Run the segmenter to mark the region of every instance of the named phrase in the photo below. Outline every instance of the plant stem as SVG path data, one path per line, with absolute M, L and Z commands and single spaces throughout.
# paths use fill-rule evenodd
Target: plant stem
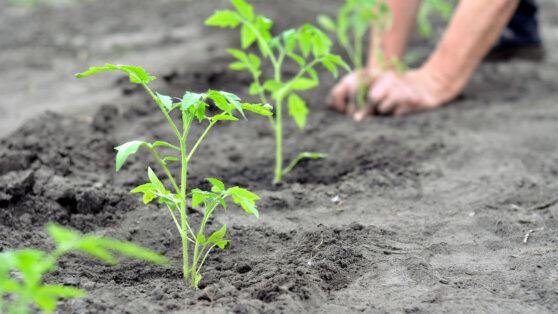
M 175 124 L 168 114 L 168 113 L 158 97 L 157 97 L 147 85 L 146 83 L 142 83 L 142 85 L 156 102 L 160 109 L 163 113 L 175 132 L 177 136 L 181 141 L 182 143 L 182 138 Z
M 186 158 L 185 161 L 186 163 L 189 162 L 189 161 L 193 155 L 204 138 L 212 127 L 216 122 L 212 121 L 211 121 L 209 125 L 200 137 L 196 143 L 190 151 L 190 152 Z
M 275 173 L 274 184 L 278 184 L 281 183 L 282 177 L 282 99 L 282 95 L 277 98 L 276 103 L 276 121 L 275 125 L 276 141 L 276 164 Z
M 188 284 L 189 268 L 188 253 L 187 232 L 186 228 L 187 226 L 186 203 L 186 195 L 187 173 L 187 164 L 188 162 L 186 156 L 186 138 L 184 137 L 181 141 L 181 148 L 182 170 L 181 176 L 180 197 L 180 203 L 181 207 L 180 210 L 181 218 L 183 255 L 183 274 L 186 286 Z
M 155 150 L 150 144 L 148 147 L 154 155 L 164 170 L 171 182 L 177 193 L 180 194 L 180 190 L 175 181 L 174 178 L 166 166 L 165 162 L 163 161 Z

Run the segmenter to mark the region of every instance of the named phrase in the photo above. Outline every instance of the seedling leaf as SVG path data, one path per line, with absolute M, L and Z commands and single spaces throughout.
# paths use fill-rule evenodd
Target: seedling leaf
M 303 129 L 306 123 L 306 117 L 309 111 L 304 100 L 294 93 L 289 96 L 288 103 L 289 113 L 293 118 L 300 129 Z
M 116 171 L 119 171 L 124 163 L 128 158 L 131 155 L 137 152 L 137 151 L 141 145 L 147 145 L 147 143 L 142 141 L 131 141 L 114 148 L 118 151 L 116 157 Z
M 139 246 L 132 243 L 117 240 L 109 238 L 97 238 L 96 241 L 100 247 L 131 257 L 137 258 L 143 260 L 156 264 L 165 266 L 169 266 L 171 264 L 169 260 L 165 257 L 153 251 Z
M 336 31 L 336 27 L 335 23 L 329 16 L 323 15 L 318 15 L 317 20 L 321 27 L 322 27 L 326 30 L 331 32 L 335 32 Z
M 162 193 L 166 191 L 163 184 L 158 178 L 151 168 L 149 166 L 148 168 L 148 176 L 155 189 L 156 190 Z
M 226 233 L 226 225 L 223 225 L 223 226 L 220 230 L 216 231 L 208 238 L 207 242 L 210 243 L 216 243 L 221 242 Z
M 238 26 L 241 21 L 241 17 L 235 12 L 230 10 L 218 10 L 205 21 L 205 25 L 212 26 L 217 26 L 223 28 L 227 27 L 234 28 Z
M 138 84 L 145 84 L 156 78 L 148 74 L 143 68 L 139 67 L 130 66 L 124 65 L 113 65 L 108 63 L 103 67 L 92 67 L 87 71 L 80 73 L 76 74 L 76 77 L 79 78 L 93 74 L 99 72 L 106 71 L 119 70 L 125 72 L 129 75 L 130 82 Z
M 259 212 L 258 212 L 254 201 L 260 199 L 258 196 L 245 189 L 237 187 L 233 187 L 228 189 L 228 194 L 231 195 L 235 203 L 240 204 L 243 209 L 250 214 L 254 214 L 259 219 Z
M 245 103 L 240 106 L 245 110 L 246 110 L 265 116 L 269 116 L 273 115 L 272 111 L 273 107 L 271 105 L 265 104 L 266 105 L 258 104 L 251 104 Z
M 207 180 L 213 185 L 211 191 L 215 193 L 222 193 L 225 189 L 224 183 L 219 180 L 212 178 L 206 178 L 206 180 Z
M 232 5 L 233 4 L 240 14 L 243 17 L 250 22 L 254 19 L 253 7 L 242 0 L 231 0 Z

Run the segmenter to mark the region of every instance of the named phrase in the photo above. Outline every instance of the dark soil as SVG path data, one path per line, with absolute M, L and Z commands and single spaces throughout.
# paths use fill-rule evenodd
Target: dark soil
M 436 111 L 397 118 L 375 117 L 360 123 L 325 109 L 324 96 L 335 81 L 321 70 L 322 86 L 305 94 L 311 110 L 307 128 L 302 132 L 286 118 L 285 161 L 290 161 L 301 150 L 329 153 L 328 159 L 301 163 L 278 188 L 272 185 L 274 138 L 266 119 L 250 115 L 248 121 L 219 124 L 210 134 L 190 165 L 189 186 L 207 188 L 206 177 L 220 178 L 225 184 L 246 187 L 261 196 L 259 221 L 234 206 L 216 216 L 210 228 L 227 224 L 232 247 L 212 253 L 204 270 L 200 292 L 185 289 L 180 272 L 181 244 L 167 209 L 144 204 L 128 190 L 146 181 L 146 166 L 158 167 L 148 153 L 140 150 L 118 173 L 114 172 L 114 147 L 131 139 L 172 140 L 170 129 L 148 97 L 119 74 L 111 73 L 81 80 L 72 79 L 72 73 L 106 62 L 142 65 L 158 78 L 153 85 L 159 92 L 181 97 L 185 90 L 200 91 L 212 88 L 234 92 L 248 100 L 248 75 L 227 69 L 230 59 L 223 49 L 239 45 L 237 33 L 203 27 L 203 21 L 214 9 L 228 6 L 226 1 L 178 1 L 100 0 L 28 9 L 0 3 L 0 69 L 4 77 L 0 107 L 0 242 L 0 251 L 22 247 L 53 248 L 42 227 L 50 220 L 83 231 L 131 241 L 161 252 L 176 263 L 169 269 L 125 259 L 114 268 L 77 253 L 63 258 L 58 271 L 47 280 L 76 286 L 88 290 L 87 298 L 60 302 L 59 313 L 324 312 L 456 312 L 558 312 L 558 143 L 558 60 L 553 52 L 558 48 L 558 8 L 555 3 L 543 2 L 542 22 L 548 57 L 541 64 L 522 61 L 482 64 L 461 99 Z M 317 12 L 334 13 L 339 1 L 255 1 L 256 10 L 276 20 L 275 31 L 313 21 Z M 416 40 L 419 53 L 424 56 L 433 43 Z M 531 234 L 526 244 L 522 242 L 527 231 L 539 228 L 545 228 Z M 190 219 L 199 220 L 200 213 L 193 211 Z

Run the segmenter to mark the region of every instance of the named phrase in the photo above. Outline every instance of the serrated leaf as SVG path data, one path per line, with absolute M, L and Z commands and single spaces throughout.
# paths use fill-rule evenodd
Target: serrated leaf
M 239 71 L 243 70 L 248 69 L 248 65 L 242 62 L 234 62 L 230 64 L 229 63 L 229 67 L 233 70 Z
M 248 60 L 247 54 L 242 51 L 237 49 L 227 49 L 227 52 L 237 59 L 241 61 L 245 62 L 249 61 Z
M 97 238 L 96 241 L 98 245 L 104 249 L 107 249 L 112 251 L 117 252 L 126 256 L 135 258 L 150 262 L 155 264 L 167 266 L 172 263 L 165 257 L 153 251 L 129 242 L 121 241 L 109 238 Z
M 113 65 L 108 63 L 103 67 L 92 67 L 87 71 L 80 73 L 76 74 L 76 77 L 79 78 L 87 76 L 96 73 L 104 71 L 108 71 L 119 70 L 125 72 L 129 75 L 130 82 L 138 84 L 147 83 L 156 78 L 148 74 L 143 68 L 139 67 L 130 66 L 124 65 Z
M 311 89 L 319 85 L 317 81 L 306 78 L 299 78 L 294 80 L 290 83 L 290 87 L 294 90 L 306 90 Z
M 263 86 L 265 90 L 272 92 L 275 92 L 281 89 L 286 85 L 282 83 L 274 80 L 267 80 L 264 84 Z
M 235 117 L 227 114 L 218 114 L 220 115 L 216 115 L 212 117 L 211 116 L 211 120 L 215 121 L 226 120 L 234 121 L 238 121 L 238 118 Z
M 54 284 L 55 285 L 45 285 L 41 287 L 40 288 L 40 293 L 44 293 L 50 295 L 54 297 L 59 297 L 68 298 L 81 297 L 85 295 L 86 293 L 85 291 L 74 287 L 71 287 L 62 285 L 58 285 Z
M 149 166 L 148 169 L 148 176 L 155 189 L 156 190 L 162 193 L 166 191 L 163 184 L 158 178 L 156 174 L 154 172 Z
M 243 209 L 250 214 L 254 214 L 259 219 L 259 212 L 258 212 L 254 201 L 260 199 L 258 196 L 245 189 L 237 187 L 232 188 L 228 189 L 228 193 L 233 199 L 235 203 L 240 204 Z
M 294 53 L 290 53 L 286 55 L 296 62 L 302 67 L 306 65 L 306 62 L 304 58 Z
M 202 99 L 206 97 L 208 95 L 205 93 L 200 93 L 186 92 L 183 97 L 181 110 L 184 111 L 190 110 L 191 108 L 196 106 L 198 103 L 202 101 Z
M 220 230 L 216 231 L 208 238 L 207 243 L 216 243 L 221 242 L 222 238 L 225 236 L 226 232 L 226 225 L 224 225 Z
M 208 93 L 208 98 L 212 98 L 214 102 L 217 107 L 223 111 L 224 111 L 230 115 L 232 109 L 226 97 L 226 96 L 219 92 L 213 90 L 209 90 Z
M 230 245 L 230 241 L 228 240 L 223 240 L 225 241 L 221 241 L 216 244 L 219 248 L 224 249 L 228 248 Z
M 198 245 L 200 245 L 205 246 L 206 244 L 206 239 L 204 235 L 200 232 L 197 234 L 196 241 Z
M 241 45 L 242 49 L 246 49 L 252 45 L 256 40 L 257 39 L 256 35 L 253 31 L 248 25 L 244 24 L 243 24 L 241 28 Z
M 242 17 L 243 17 L 250 22 L 252 22 L 254 18 L 253 7 L 244 1 L 242 0 L 231 0 L 231 2 L 235 7 Z
M 206 180 L 210 182 L 212 184 L 212 188 L 211 191 L 215 193 L 222 193 L 225 189 L 223 182 L 217 179 L 211 178 L 206 178 Z
M 324 15 L 318 15 L 317 20 L 321 27 L 328 31 L 333 32 L 337 31 L 336 30 L 336 25 L 334 21 L 328 16 Z
M 306 118 L 308 114 L 308 109 L 304 100 L 294 93 L 289 96 L 288 101 L 288 105 L 289 113 L 293 118 L 295 122 L 300 129 L 303 129 L 306 123 Z
M 130 191 L 130 193 L 138 193 L 147 191 L 151 191 L 155 190 L 155 189 L 152 183 L 147 183 L 142 185 L 141 185 L 137 187 Z
M 273 107 L 271 105 L 267 104 L 263 105 L 264 104 L 254 104 L 244 103 L 246 104 L 241 104 L 241 107 L 246 110 L 265 116 L 269 116 L 273 115 L 272 111 Z
M 158 93 L 156 93 L 157 96 L 167 111 L 169 111 L 173 109 L 173 102 L 171 97 L 170 96 L 162 95 Z
M 153 199 L 157 198 L 157 195 L 152 191 L 145 191 L 143 195 L 143 203 L 146 204 L 147 204 L 154 200 Z
M 261 85 L 256 82 L 252 82 L 249 89 L 249 94 L 251 95 L 255 95 L 259 94 L 262 87 L 261 86 Z
M 116 157 L 116 171 L 119 171 L 129 156 L 137 152 L 137 151 L 141 145 L 147 145 L 147 143 L 142 141 L 131 141 L 114 148 L 118 151 Z
M 218 10 L 205 21 L 205 25 L 212 26 L 217 26 L 223 28 L 228 27 L 232 28 L 236 28 L 240 24 L 241 20 L 240 16 L 236 12 L 229 10 Z

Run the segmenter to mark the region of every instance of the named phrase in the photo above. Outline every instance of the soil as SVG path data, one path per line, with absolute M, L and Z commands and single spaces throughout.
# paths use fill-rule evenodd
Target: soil
M 169 269 L 125 259 L 114 268 L 77 253 L 64 257 L 57 272 L 46 279 L 88 290 L 87 298 L 59 302 L 58 313 L 171 313 L 406 312 L 449 312 L 554 313 L 558 311 L 558 105 L 558 57 L 558 3 L 541 2 L 542 29 L 548 55 L 541 63 L 521 61 L 482 64 L 460 99 L 438 110 L 399 118 L 371 117 L 360 123 L 325 109 L 324 97 L 335 80 L 320 70 L 323 85 L 305 94 L 311 111 L 307 128 L 301 132 L 286 118 L 284 151 L 287 162 L 303 150 L 329 153 L 328 159 L 303 162 L 278 186 L 272 186 L 274 139 L 267 120 L 249 114 L 248 121 L 220 124 L 212 131 L 191 163 L 189 181 L 192 187 L 208 188 L 205 177 L 218 177 L 229 186 L 244 186 L 261 196 L 259 221 L 233 205 L 210 221 L 212 229 L 227 223 L 231 248 L 213 252 L 205 266 L 199 292 L 184 288 L 180 272 L 181 244 L 167 209 L 145 204 L 128 190 L 146 181 L 146 166 L 158 167 L 146 151 L 139 151 L 118 173 L 114 172 L 114 147 L 131 139 L 172 140 L 172 132 L 148 97 L 119 74 L 110 73 L 76 81 L 71 74 L 107 62 L 141 65 L 158 77 L 152 87 L 162 93 L 180 97 L 185 90 L 203 91 L 209 88 L 233 91 L 248 100 L 249 76 L 228 69 L 225 48 L 238 46 L 237 32 L 203 27 L 203 20 L 216 8 L 228 7 L 227 1 L 148 0 L 100 0 L 27 8 L 0 2 L 0 71 L 5 79 L 0 89 L 0 189 L 0 251 L 26 247 L 49 249 L 53 246 L 42 228 L 49 220 L 87 232 L 128 240 L 158 251 L 173 260 L 175 266 Z M 254 1 L 256 10 L 276 20 L 274 31 L 314 21 L 316 13 L 334 13 L 340 1 Z M 418 55 L 424 58 L 436 40 L 413 39 Z M 195 221 L 202 215 L 193 209 L 189 217 Z

